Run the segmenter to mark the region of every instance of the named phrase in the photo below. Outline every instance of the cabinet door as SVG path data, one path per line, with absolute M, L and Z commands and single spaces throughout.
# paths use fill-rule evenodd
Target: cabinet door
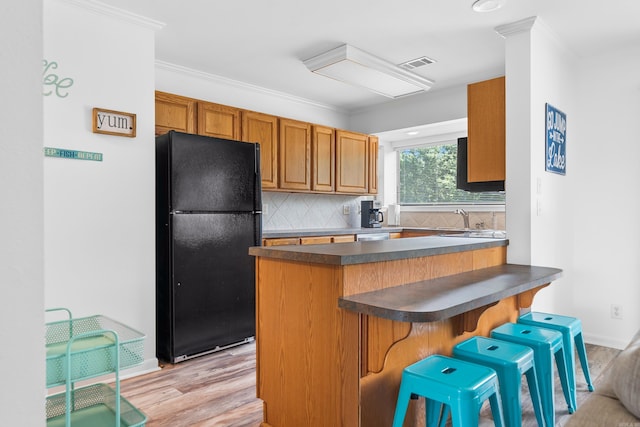
M 468 85 L 468 165 L 468 182 L 500 181 L 505 179 L 505 143 L 506 139 L 505 102 L 505 77 L 493 79 Z
M 296 245 L 300 244 L 300 239 L 298 238 L 271 238 L 267 239 L 263 239 L 263 246 L 267 247 L 268 246 L 277 246 Z
M 286 119 L 280 119 L 279 134 L 279 188 L 293 190 L 311 190 L 311 163 L 310 159 L 311 149 L 311 127 L 309 123 Z
M 301 237 L 300 240 L 302 245 L 324 244 L 327 244 L 332 242 L 332 237 L 330 236 L 310 236 L 308 237 Z
M 155 93 L 155 134 L 160 135 L 164 134 L 171 130 L 174 130 L 187 133 L 195 133 L 196 127 L 196 107 L 197 101 L 193 99 L 157 91 Z
M 207 102 L 198 102 L 198 134 L 201 135 L 229 139 L 236 140 L 240 139 L 240 110 L 236 108 Z
M 332 242 L 334 243 L 353 242 L 355 241 L 355 235 L 340 235 L 336 236 L 332 236 Z
M 369 136 L 369 151 L 368 155 L 369 159 L 368 176 L 369 174 L 368 187 L 368 192 L 371 194 L 378 194 L 378 159 L 379 141 L 378 137 L 374 136 Z
M 335 188 L 335 132 L 333 128 L 315 125 L 312 125 L 312 153 L 311 157 L 312 167 L 312 185 L 311 189 L 314 191 L 329 192 L 333 192 Z
M 368 150 L 369 146 L 368 141 L 368 135 L 340 130 L 336 130 L 336 192 L 353 193 L 367 193 L 368 187 L 368 171 L 369 165 Z
M 242 111 L 242 141 L 256 143 L 260 143 L 261 159 L 261 176 L 263 189 L 273 189 L 277 188 L 278 166 L 278 118 L 274 116 L 264 114 L 250 111 Z

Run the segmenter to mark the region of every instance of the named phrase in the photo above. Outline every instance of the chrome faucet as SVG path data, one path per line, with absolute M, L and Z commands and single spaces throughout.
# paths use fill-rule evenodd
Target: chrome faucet
M 467 212 L 463 209 L 459 208 L 460 209 L 456 209 L 455 212 L 456 214 L 460 214 L 463 218 L 464 223 L 464 227 L 465 229 L 469 229 L 470 228 L 469 221 L 469 213 Z

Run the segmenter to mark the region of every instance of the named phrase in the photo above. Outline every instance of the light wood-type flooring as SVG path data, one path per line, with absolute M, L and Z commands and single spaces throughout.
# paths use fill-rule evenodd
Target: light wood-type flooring
M 258 427 L 262 418 L 262 402 L 256 398 L 255 367 L 255 343 L 250 343 L 177 364 L 165 364 L 161 370 L 122 381 L 121 387 L 122 393 L 129 401 L 146 414 L 148 418 L 147 427 Z M 619 350 L 587 344 L 587 350 L 592 378 L 597 389 L 600 375 L 604 369 L 619 352 Z M 556 374 L 556 426 L 563 426 L 569 416 L 560 385 Z M 523 376 L 523 427 L 532 427 L 537 425 L 527 390 L 526 381 Z M 576 356 L 577 368 L 577 391 L 579 404 L 590 396 Z M 493 425 L 488 406 L 482 409 L 482 426 Z

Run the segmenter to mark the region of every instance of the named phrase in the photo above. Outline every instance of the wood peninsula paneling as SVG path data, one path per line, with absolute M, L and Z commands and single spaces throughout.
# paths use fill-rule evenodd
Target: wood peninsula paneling
M 340 297 L 469 271 L 506 262 L 506 246 L 392 261 L 349 265 L 333 265 L 302 262 L 258 256 L 256 261 L 257 317 L 257 396 L 265 402 L 263 427 L 335 426 L 339 427 L 391 425 L 402 369 L 412 363 L 434 353 L 450 354 L 453 345 L 473 335 L 486 335 L 494 327 L 507 321 L 515 320 L 518 314 L 518 297 L 509 297 L 479 314 L 475 331 L 459 334 L 460 318 L 424 323 L 398 322 L 339 309 L 337 305 Z M 424 407 L 412 402 L 405 426 L 424 426 Z

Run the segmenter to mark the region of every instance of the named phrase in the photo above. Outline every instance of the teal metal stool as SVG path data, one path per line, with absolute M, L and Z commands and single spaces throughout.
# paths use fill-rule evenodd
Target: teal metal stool
M 535 368 L 533 350 L 527 346 L 485 337 L 474 337 L 456 345 L 453 349 L 453 357 L 490 367 L 496 371 L 499 381 L 505 421 L 507 426 L 514 427 L 520 427 L 522 423 L 521 392 L 521 384 L 522 374 L 526 375 L 535 414 L 539 426 L 544 426 L 541 399 L 538 388 L 538 380 Z
M 546 426 L 555 426 L 555 416 L 553 374 L 553 360 L 555 356 L 558 373 L 566 401 L 569 406 L 569 412 L 573 413 L 568 387 L 567 370 L 563 353 L 562 334 L 553 330 L 527 325 L 512 323 L 507 323 L 491 331 L 491 337 L 500 340 L 513 342 L 531 347 L 534 353 L 534 362 L 539 383 L 539 388 Z
M 582 335 L 581 321 L 577 318 L 539 312 L 530 312 L 519 317 L 518 322 L 519 323 L 543 327 L 556 330 L 562 333 L 563 337 L 563 344 L 569 379 L 569 385 L 573 402 L 573 407 L 577 408 L 575 361 L 575 350 L 577 350 L 582 368 L 589 391 L 593 391 L 594 389 L 591 379 L 584 341 Z
M 413 394 L 425 397 L 426 401 L 426 426 L 445 425 L 450 410 L 453 427 L 468 427 L 477 426 L 479 422 L 479 415 L 483 402 L 489 399 L 495 425 L 499 427 L 504 426 L 499 387 L 499 383 L 496 372 L 491 368 L 440 355 L 432 355 L 403 369 L 402 378 L 392 427 L 402 427 L 410 399 Z

